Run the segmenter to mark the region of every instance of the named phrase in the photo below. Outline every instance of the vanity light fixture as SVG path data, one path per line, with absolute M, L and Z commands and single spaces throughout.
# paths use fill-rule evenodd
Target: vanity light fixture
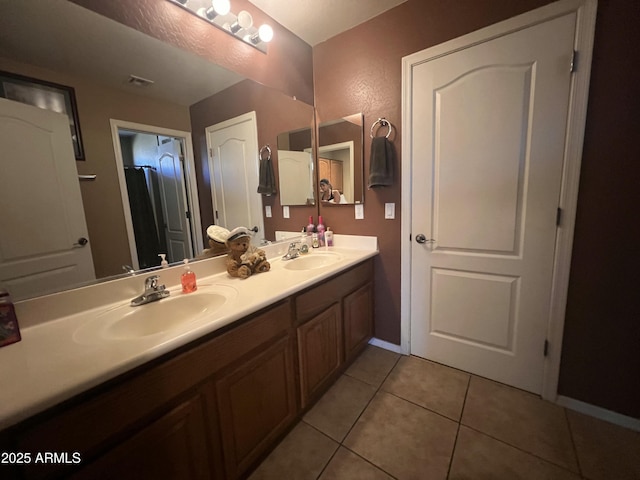
M 169 0 L 226 32 L 256 48 L 266 54 L 266 44 L 271 41 L 274 35 L 273 29 L 269 25 L 264 24 L 257 28 L 253 25 L 253 19 L 250 13 L 244 10 L 235 15 L 231 10 L 230 0 Z

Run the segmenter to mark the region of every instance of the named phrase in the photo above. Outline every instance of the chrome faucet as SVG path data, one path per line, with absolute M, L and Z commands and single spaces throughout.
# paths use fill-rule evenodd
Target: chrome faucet
M 291 242 L 288 248 L 288 252 L 283 256 L 283 260 L 288 260 L 296 258 L 300 255 L 300 249 L 299 247 L 301 242 Z
M 159 284 L 158 280 L 161 278 L 157 275 L 153 275 L 145 278 L 145 289 L 143 293 L 137 297 L 131 300 L 131 306 L 139 306 L 168 297 L 171 293 L 166 288 L 164 284 Z

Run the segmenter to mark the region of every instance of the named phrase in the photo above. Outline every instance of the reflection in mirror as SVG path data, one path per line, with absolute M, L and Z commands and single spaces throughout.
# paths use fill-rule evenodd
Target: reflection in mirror
M 86 160 L 77 163 L 71 158 L 78 190 L 77 174 L 94 178 L 80 183 L 81 200 L 76 203 L 84 207 L 88 235 L 74 234 L 69 245 L 86 236 L 89 241 L 85 248 L 73 248 L 77 252 L 90 252 L 89 259 L 98 281 L 122 277 L 123 267 L 134 265 L 127 230 L 119 174 L 125 169 L 116 161 L 110 119 L 191 133 L 195 150 L 195 171 L 185 172 L 197 187 L 191 207 L 200 207 L 201 218 L 192 241 L 195 257 L 209 245 L 205 230 L 214 223 L 206 154 L 203 144 L 204 127 L 217 123 L 210 118 L 201 126 L 194 118 L 194 105 L 214 96 L 229 99 L 215 107 L 218 122 L 254 110 L 258 112 L 259 144 L 275 143 L 277 134 L 303 124 L 297 117 L 294 123 L 290 110 L 292 104 L 304 107 L 311 126 L 314 108 L 274 90 L 268 89 L 192 54 L 141 33 L 66 0 L 49 0 L 45 2 L 3 2 L 0 18 L 0 70 L 72 87 L 75 91 Z M 67 282 L 47 280 L 38 292 L 12 296 L 17 300 L 77 287 L 84 282 L 71 280 Z M 153 84 L 143 87 L 127 81 L 131 74 L 154 80 Z M 7 212 L 19 212 L 18 201 L 25 203 L 21 194 L 14 205 L 3 205 Z M 250 95 L 225 94 L 241 87 Z M 52 236 L 44 235 L 42 242 L 53 244 Z M 9 161 L 11 156 L 4 155 L 2 162 Z M 259 96 L 253 95 L 258 89 L 262 92 Z M 34 171 L 43 176 L 43 169 Z
M 312 132 L 309 127 L 279 134 L 277 138 L 277 151 L 279 178 L 280 200 L 281 205 L 293 206 L 298 205 L 314 205 L 314 171 L 312 149 Z
M 364 202 L 363 128 L 363 116 L 361 112 L 335 120 L 320 123 L 318 130 L 318 175 L 320 181 L 327 180 L 321 184 L 320 201 L 324 204 L 358 204 Z

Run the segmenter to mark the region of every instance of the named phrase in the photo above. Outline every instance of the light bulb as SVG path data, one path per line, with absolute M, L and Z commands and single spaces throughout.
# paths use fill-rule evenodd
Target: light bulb
M 252 17 L 249 12 L 243 10 L 239 12 L 236 22 L 233 23 L 230 28 L 231 32 L 235 34 L 241 29 L 248 29 L 253 25 L 253 21 Z
M 272 28 L 268 25 L 264 24 L 259 27 L 258 32 L 258 33 L 260 40 L 266 43 L 270 42 L 273 38 L 274 33 Z
M 228 0 L 212 0 L 212 6 L 215 12 L 219 15 L 225 15 L 229 13 L 230 9 L 230 1 Z

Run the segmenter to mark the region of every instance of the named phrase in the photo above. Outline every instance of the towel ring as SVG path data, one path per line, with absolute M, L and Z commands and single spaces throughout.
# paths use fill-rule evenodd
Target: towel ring
M 265 160 L 270 160 L 271 158 L 271 150 L 269 145 L 265 145 L 260 149 L 259 154 L 260 161 Z M 263 158 L 263 153 L 266 149 L 267 153 L 268 154 L 266 159 Z
M 371 127 L 370 132 L 370 137 L 374 139 L 374 128 L 375 128 L 377 124 L 379 124 L 384 127 L 384 126 L 388 127 L 388 132 L 385 137 L 385 138 L 389 138 L 389 137 L 393 131 L 392 125 L 384 118 L 378 118 L 373 124 Z

